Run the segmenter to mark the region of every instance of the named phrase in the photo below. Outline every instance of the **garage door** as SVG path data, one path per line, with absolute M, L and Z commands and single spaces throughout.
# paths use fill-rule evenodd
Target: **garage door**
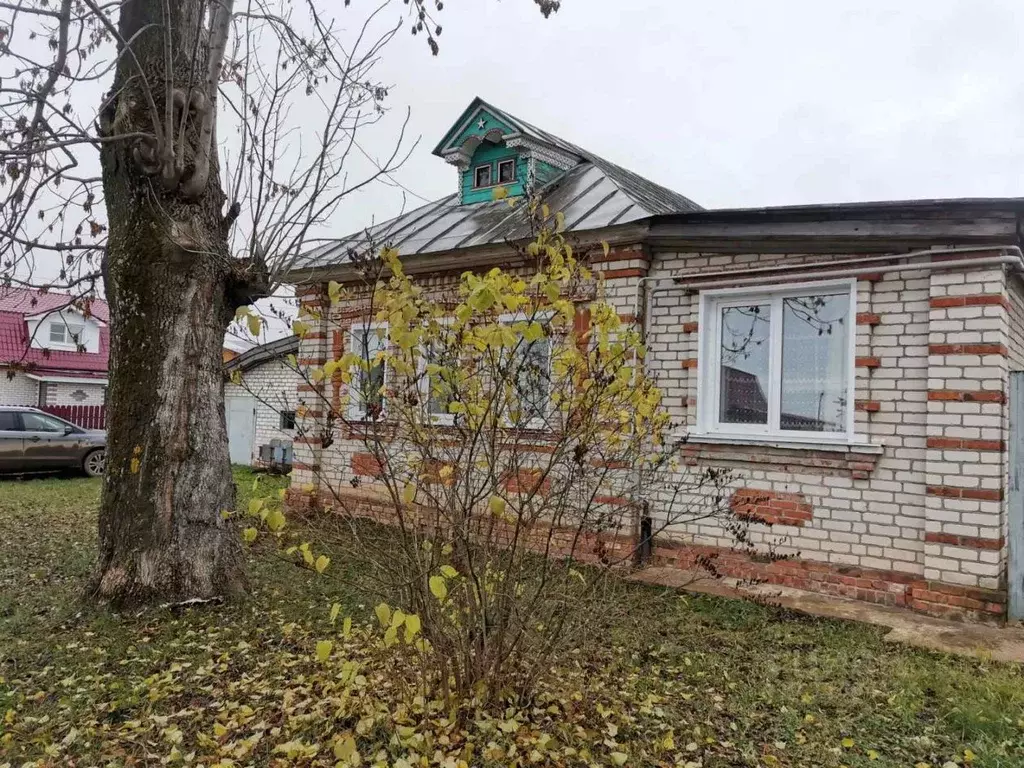
M 251 396 L 233 396 L 225 398 L 225 409 L 226 421 L 229 443 L 229 456 L 232 464 L 251 465 L 253 457 L 255 437 L 255 411 L 256 399 Z

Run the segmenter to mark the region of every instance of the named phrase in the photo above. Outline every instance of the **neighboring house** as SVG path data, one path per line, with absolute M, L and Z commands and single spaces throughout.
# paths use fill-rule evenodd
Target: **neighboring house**
M 260 466 L 259 447 L 271 444 L 272 440 L 292 441 L 295 437 L 296 411 L 299 402 L 298 387 L 303 381 L 302 377 L 288 361 L 288 356 L 297 354 L 299 346 L 297 337 L 290 336 L 252 348 L 226 361 L 224 368 L 229 379 L 225 385 L 225 412 L 231 462 L 235 464 Z
M 716 555 L 721 573 L 938 614 L 997 619 L 1024 614 L 1024 508 L 1010 468 L 1021 462 L 1023 395 L 1018 388 L 1024 366 L 1024 289 L 1020 243 L 1024 206 L 1022 199 L 941 200 L 710 210 L 476 99 L 433 152 L 457 168 L 458 187 L 452 194 L 369 230 L 371 241 L 398 249 L 407 272 L 433 287 L 453 284 L 459 272 L 500 266 L 528 271 L 507 243 L 530 237 L 524 211 L 492 198 L 499 184 L 515 195 L 536 188 L 591 257 L 622 317 L 645 327 L 650 371 L 660 382 L 688 463 L 732 470 L 731 501 L 737 513 L 776 525 L 754 524 L 753 541 L 763 546 L 782 535 L 790 561 L 743 557 L 731 551 L 732 537 L 716 524 L 674 527 L 654 541 L 654 561 L 691 568 L 697 555 Z M 366 242 L 365 232 L 321 247 L 293 261 L 288 276 L 308 308 L 323 307 L 330 279 L 352 290 L 356 298 L 315 317 L 298 356 L 316 365 L 337 357 L 360 331 L 359 281 L 350 259 Z M 324 447 L 315 439 L 297 444 L 291 501 L 299 504 L 303 485 L 319 487 L 322 500 L 373 471 L 358 442 L 337 428 Z M 308 434 L 325 434 L 326 414 L 312 412 Z M 656 519 L 660 498 L 646 499 Z
M 58 406 L 100 406 L 105 405 L 109 346 L 108 307 L 104 301 L 97 299 L 80 299 L 64 294 L 0 286 L 0 405 Z

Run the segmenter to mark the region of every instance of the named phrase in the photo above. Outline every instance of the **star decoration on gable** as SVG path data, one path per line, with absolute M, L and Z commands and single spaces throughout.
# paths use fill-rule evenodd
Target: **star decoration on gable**
M 478 121 L 477 125 L 478 129 L 483 130 L 486 126 L 486 121 L 483 117 Z

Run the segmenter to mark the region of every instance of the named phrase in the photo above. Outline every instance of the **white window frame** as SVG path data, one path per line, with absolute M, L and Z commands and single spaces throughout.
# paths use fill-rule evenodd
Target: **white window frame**
M 698 436 L 745 439 L 758 438 L 781 442 L 806 443 L 839 443 L 850 444 L 860 442 L 854 427 L 856 369 L 855 364 L 856 334 L 856 279 L 795 283 L 776 286 L 731 288 L 702 291 L 699 298 L 697 389 L 697 428 L 689 433 Z M 782 359 L 782 301 L 788 297 L 824 294 L 849 294 L 849 311 L 847 326 L 847 396 L 846 429 L 840 432 L 819 432 L 799 430 L 786 430 L 773 426 L 779 424 L 781 405 L 780 392 Z M 720 326 L 721 309 L 732 305 L 751 306 L 768 303 L 772 308 L 772 321 L 770 327 L 769 368 L 768 417 L 766 424 L 723 424 L 719 422 L 721 389 L 719 380 L 721 359 Z
M 531 430 L 540 430 L 545 428 L 551 414 L 552 398 L 553 393 L 549 385 L 548 396 L 542 416 L 534 418 L 523 424 L 517 424 L 510 419 L 507 414 L 503 414 L 502 418 L 506 427 Z M 549 321 L 556 313 L 552 310 L 536 312 L 529 315 L 522 313 L 512 313 L 499 316 L 498 323 L 510 326 L 518 322 L 540 322 Z M 549 384 L 551 380 L 551 373 L 555 348 L 556 337 L 550 334 L 545 337 L 548 342 L 548 350 L 547 363 Z M 528 344 L 523 337 L 519 337 L 522 344 Z
M 472 189 L 485 189 L 495 185 L 494 176 L 494 162 L 490 163 L 484 163 L 474 166 L 473 170 Z M 489 173 L 489 183 L 484 185 L 477 184 L 477 172 L 483 168 L 487 168 Z
M 418 371 L 420 396 L 422 400 L 424 415 L 432 424 L 440 426 L 454 426 L 456 413 L 433 414 L 429 412 L 430 392 L 430 378 L 426 370 L 427 362 L 427 353 L 428 343 L 424 343 L 420 349 L 420 362 Z M 444 318 L 439 321 L 441 325 L 447 326 L 453 322 L 453 318 Z
M 384 322 L 371 322 L 351 325 L 346 333 L 347 347 L 353 354 L 361 355 L 361 350 L 357 350 L 355 336 L 357 332 L 370 332 L 384 329 L 383 340 L 385 351 L 389 344 L 388 323 Z M 355 367 L 352 372 L 353 380 L 349 383 L 348 394 L 349 401 L 347 412 L 350 420 L 364 422 L 371 421 L 359 397 L 360 393 L 354 388 L 356 384 L 355 377 L 360 375 L 364 371 L 359 367 Z M 386 396 L 382 395 L 382 404 L 381 413 L 376 422 L 384 419 L 387 408 L 387 401 Z M 383 384 L 386 388 L 389 372 L 389 368 L 385 360 L 383 364 Z
M 82 342 L 85 328 L 81 325 L 71 325 L 60 319 L 49 321 L 47 331 L 47 345 L 56 348 L 70 349 L 75 350 Z M 54 329 L 60 329 L 61 333 L 61 340 L 54 340 L 53 335 Z
M 516 177 L 517 171 L 515 159 L 506 159 L 498 161 L 497 165 L 498 169 L 496 184 L 512 184 L 516 182 Z M 512 165 L 512 178 L 507 181 L 501 181 L 501 168 L 505 165 Z

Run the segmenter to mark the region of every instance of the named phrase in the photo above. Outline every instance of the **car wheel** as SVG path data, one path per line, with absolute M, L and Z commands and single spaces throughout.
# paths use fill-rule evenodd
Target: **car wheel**
M 86 455 L 83 462 L 83 469 L 86 474 L 91 477 L 98 477 L 103 475 L 105 468 L 105 449 L 101 448 L 93 451 Z

